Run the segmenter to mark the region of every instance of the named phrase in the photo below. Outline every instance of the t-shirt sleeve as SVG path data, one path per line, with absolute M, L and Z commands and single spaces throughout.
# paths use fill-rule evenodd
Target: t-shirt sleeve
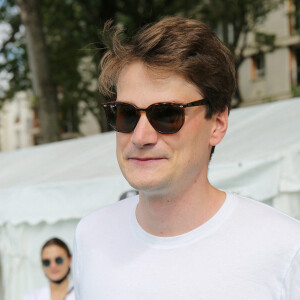
M 80 300 L 80 290 L 79 281 L 80 283 L 79 274 L 79 256 L 77 242 L 78 244 L 78 240 L 77 233 L 78 235 L 78 230 L 76 230 L 74 241 L 73 250 L 73 251 L 72 270 L 74 286 L 75 298 L 75 300 Z
M 300 247 L 292 260 L 285 277 L 283 282 L 283 286 L 282 293 L 280 300 L 296 300 L 300 299 Z

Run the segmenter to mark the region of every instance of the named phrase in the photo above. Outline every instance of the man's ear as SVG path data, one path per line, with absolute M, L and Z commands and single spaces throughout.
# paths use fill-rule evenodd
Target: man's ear
M 212 146 L 216 146 L 223 138 L 224 137 L 228 127 L 228 109 L 227 106 L 224 112 L 219 112 L 215 114 L 212 116 L 213 122 L 213 123 L 210 140 L 210 145 Z

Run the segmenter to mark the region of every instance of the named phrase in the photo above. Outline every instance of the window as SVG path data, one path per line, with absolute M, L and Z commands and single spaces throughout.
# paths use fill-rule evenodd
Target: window
M 295 30 L 299 32 L 300 28 L 300 2 L 299 0 L 295 0 L 293 1 L 294 3 L 294 26 Z
M 254 55 L 252 58 L 252 75 L 251 73 L 252 80 L 253 80 L 264 77 L 265 75 L 265 58 L 263 53 L 261 53 Z
M 288 12 L 289 30 L 290 34 L 293 35 L 299 33 L 300 29 L 300 0 L 289 0 L 288 3 Z
M 294 78 L 293 82 L 297 84 L 299 87 L 300 83 L 300 48 L 296 47 L 293 49 L 294 65 L 293 64 L 294 72 Z
M 228 44 L 232 44 L 234 41 L 234 28 L 233 24 L 225 24 L 221 22 L 219 22 L 215 30 L 218 37 L 222 42 L 228 45 Z

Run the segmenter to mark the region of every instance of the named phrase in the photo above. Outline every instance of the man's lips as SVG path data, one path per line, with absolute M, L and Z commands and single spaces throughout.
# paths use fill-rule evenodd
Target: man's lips
M 128 160 L 138 163 L 146 163 L 157 162 L 165 159 L 167 158 L 161 157 L 129 157 Z

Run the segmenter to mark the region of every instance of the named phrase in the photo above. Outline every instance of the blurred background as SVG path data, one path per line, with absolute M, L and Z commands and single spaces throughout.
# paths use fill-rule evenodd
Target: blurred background
M 106 99 L 98 91 L 99 62 L 105 50 L 101 35 L 104 23 L 110 19 L 125 30 L 124 37 L 131 35 L 140 27 L 168 15 L 179 15 L 198 19 L 210 25 L 220 38 L 233 53 L 238 74 L 238 88 L 232 100 L 233 111 L 230 115 L 230 125 L 227 136 L 217 148 L 210 169 L 210 179 L 217 187 L 248 196 L 278 208 L 290 215 L 300 219 L 300 104 L 300 27 L 300 0 L 109 0 L 0 0 L 0 213 L 0 300 L 19 300 L 26 291 L 39 287 L 46 282 L 40 264 L 40 247 L 49 237 L 58 236 L 72 246 L 75 228 L 80 218 L 92 211 L 105 205 L 119 200 L 125 192 L 134 193 L 122 176 L 114 156 L 115 146 L 114 133 L 110 132 L 99 104 Z

